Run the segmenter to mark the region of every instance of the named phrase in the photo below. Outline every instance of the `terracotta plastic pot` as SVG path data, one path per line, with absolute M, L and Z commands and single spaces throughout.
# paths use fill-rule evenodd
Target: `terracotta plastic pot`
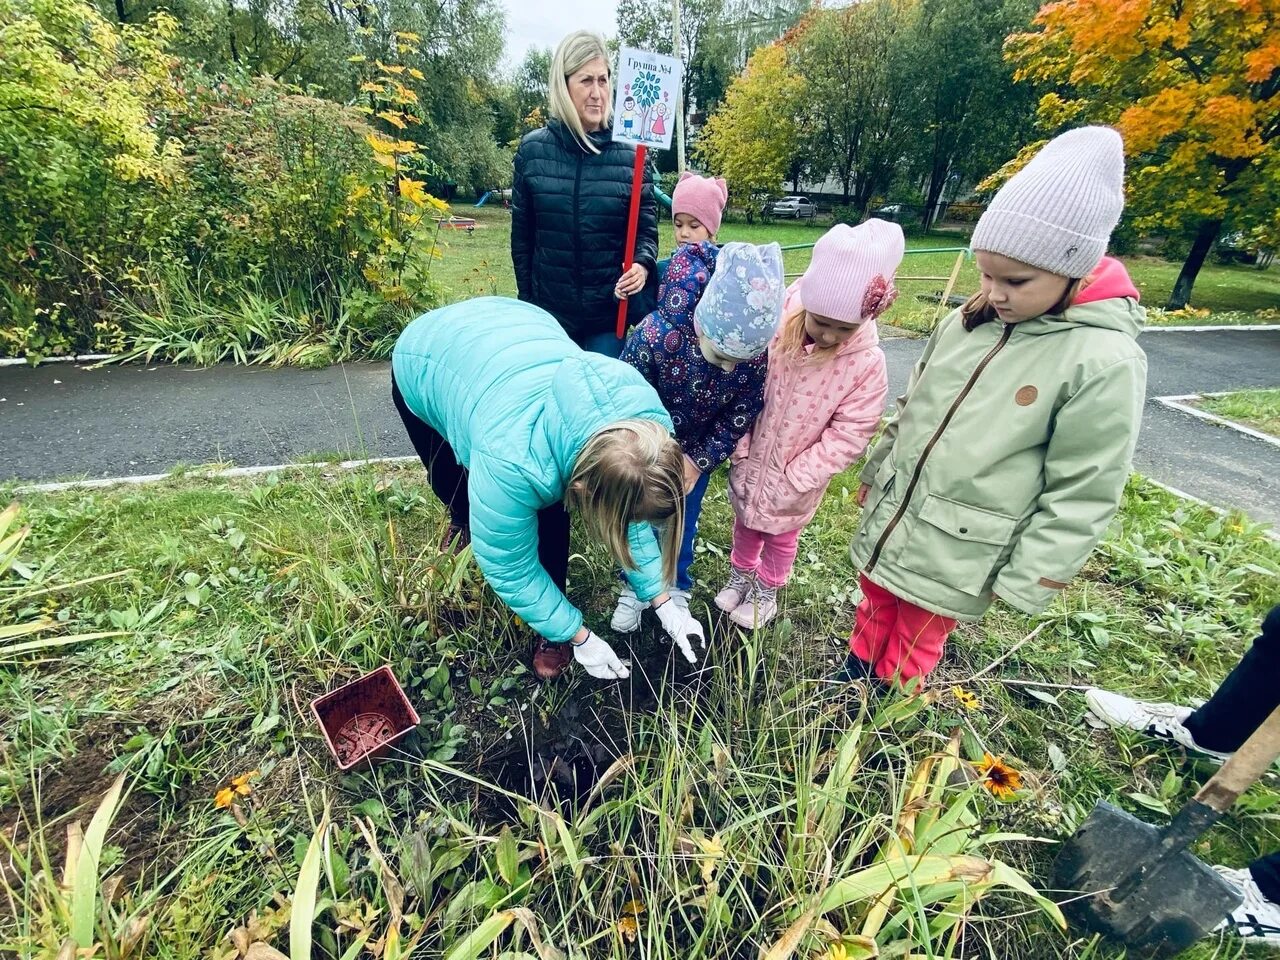
M 311 707 L 340 769 L 345 771 L 363 762 L 371 763 L 386 756 L 393 746 L 409 734 L 419 724 L 419 717 L 388 666 L 383 666 L 312 701 Z

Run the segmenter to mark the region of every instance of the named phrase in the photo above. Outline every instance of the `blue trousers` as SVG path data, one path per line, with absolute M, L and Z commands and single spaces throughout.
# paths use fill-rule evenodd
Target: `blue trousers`
M 709 480 L 709 474 L 704 473 L 696 483 L 693 489 L 686 495 L 685 506 L 685 522 L 682 541 L 678 559 L 676 588 L 687 591 L 691 590 L 693 582 L 689 572 L 694 559 L 694 545 L 701 508 Z M 660 539 L 660 527 L 654 526 L 654 534 Z M 620 572 L 619 578 L 626 580 Z
M 614 331 L 607 331 L 588 334 L 575 340 L 580 347 L 589 352 L 593 352 L 616 359 L 620 357 L 625 341 L 616 337 Z
M 691 491 L 686 495 L 685 506 L 685 518 L 683 536 L 677 567 L 677 588 L 686 591 L 692 589 L 693 581 L 689 571 L 694 559 L 694 545 L 701 508 L 710 477 L 710 473 L 703 473 Z

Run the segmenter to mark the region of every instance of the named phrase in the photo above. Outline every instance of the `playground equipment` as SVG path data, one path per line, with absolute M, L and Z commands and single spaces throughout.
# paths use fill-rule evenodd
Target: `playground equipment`
M 473 218 L 451 216 L 447 218 L 437 218 L 436 222 L 439 228 L 444 229 L 461 229 L 466 230 L 469 235 L 473 235 L 477 221 Z

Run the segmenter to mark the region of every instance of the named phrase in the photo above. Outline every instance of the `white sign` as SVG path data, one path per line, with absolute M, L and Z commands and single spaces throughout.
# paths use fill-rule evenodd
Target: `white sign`
M 620 52 L 616 83 L 613 135 L 615 140 L 656 149 L 670 149 L 681 88 L 681 64 L 677 58 L 625 47 Z

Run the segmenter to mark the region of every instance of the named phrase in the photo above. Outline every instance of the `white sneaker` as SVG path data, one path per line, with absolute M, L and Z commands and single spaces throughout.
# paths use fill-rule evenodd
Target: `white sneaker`
M 755 581 L 754 572 L 743 571 L 731 565 L 731 569 L 729 581 L 723 589 L 718 592 L 714 599 L 715 606 L 725 613 L 730 613 L 743 603 L 752 591 Z
M 766 587 L 757 580 L 754 584 L 750 593 L 737 608 L 728 615 L 731 621 L 744 629 L 753 630 L 763 628 L 774 619 L 778 611 L 777 595 L 778 587 Z
M 1210 750 L 1198 745 L 1184 723 L 1193 712 L 1192 708 L 1173 704 L 1145 702 L 1097 688 L 1091 688 L 1084 693 L 1090 712 L 1099 720 L 1111 727 L 1122 727 L 1139 731 L 1152 738 L 1180 746 L 1223 762 L 1232 754 Z
M 1265 897 L 1248 869 L 1235 869 L 1216 865 L 1212 868 L 1241 892 L 1244 901 L 1214 930 L 1227 930 L 1252 943 L 1267 943 L 1280 944 L 1280 905 Z
M 620 633 L 630 633 L 639 629 L 645 604 L 640 601 L 632 589 L 628 586 L 623 588 L 611 620 L 611 627 L 613 631 Z

